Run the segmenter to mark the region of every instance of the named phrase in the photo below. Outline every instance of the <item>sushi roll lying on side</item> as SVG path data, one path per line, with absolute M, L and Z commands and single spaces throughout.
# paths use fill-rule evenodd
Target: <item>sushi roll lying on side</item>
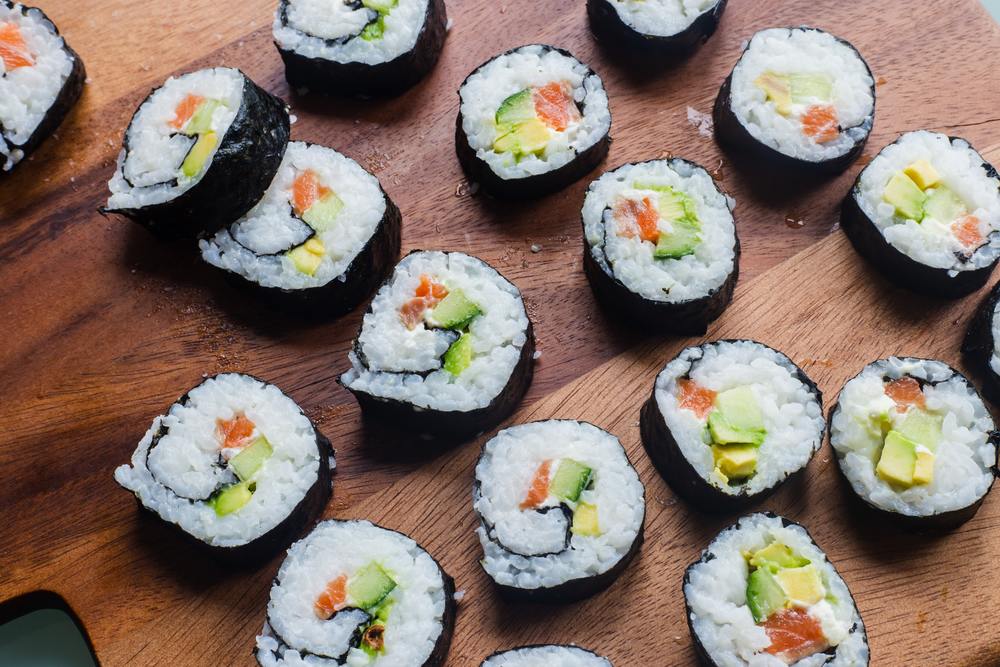
M 681 158 L 626 165 L 603 175 L 589 186 L 583 207 L 584 269 L 595 295 L 604 307 L 622 312 L 645 330 L 695 335 L 702 335 L 729 304 L 737 281 L 740 248 L 732 212 L 733 202 L 719 191 L 710 175 L 702 167 Z
M 286 77 L 292 87 L 329 95 L 386 95 L 399 93 L 415 84 L 433 68 L 443 47 L 447 31 L 447 18 L 444 0 L 280 0 L 273 23 L 273 38 L 285 65 Z
M 286 104 L 258 87 L 238 69 L 216 68 L 189 73 L 166 81 L 142 102 L 127 128 L 114 175 L 109 183 L 111 194 L 102 212 L 125 215 L 161 236 L 179 238 L 214 232 L 245 214 L 261 199 L 278 170 L 289 139 L 290 119 Z
M 574 646 L 552 645 L 541 645 L 518 648 L 495 653 L 482 662 L 480 667 L 612 667 L 611 662 L 607 659 L 591 651 Z
M 843 171 L 860 155 L 873 126 L 875 109 L 875 82 L 868 66 L 858 51 L 847 42 L 821 30 L 803 27 L 766 29 L 754 35 L 731 73 L 722 86 L 714 107 L 715 133 L 721 142 L 775 167 L 805 173 L 828 174 Z
M 473 502 L 480 523 L 477 532 L 484 554 L 481 565 L 505 596 L 516 599 L 562 602 L 583 598 L 609 587 L 635 557 L 643 540 L 645 508 L 644 489 L 621 444 L 615 436 L 589 423 L 566 420 L 550 420 L 514 426 L 503 430 L 485 444 L 475 471 Z
M 366 417 L 375 423 L 391 425 L 414 435 L 459 439 L 473 436 L 494 426 L 515 409 L 532 381 L 534 340 L 531 324 L 518 289 L 484 261 L 459 252 L 416 251 L 405 257 L 378 291 L 370 305 L 349 357 L 351 368 L 340 377 L 341 384 L 355 395 Z
M 758 342 L 746 340 L 725 340 L 686 348 L 658 374 L 651 398 L 643 406 L 640 419 L 641 439 L 652 461 L 674 491 L 704 511 L 733 511 L 765 497 L 788 479 L 803 470 L 821 445 L 825 428 L 820 390 L 787 356 Z
M 781 667 L 794 664 L 800 667 L 863 667 L 869 664 L 869 648 L 864 624 L 846 583 L 803 527 L 779 516 L 758 513 L 740 518 L 736 524 L 722 531 L 687 569 L 682 586 L 690 631 L 701 662 L 710 667 Z
M 346 664 L 355 667 L 436 667 L 444 664 L 453 632 L 456 602 L 453 580 L 425 550 L 408 536 L 360 520 L 328 520 L 318 525 L 311 533 L 291 547 L 272 585 L 264 628 L 256 640 L 256 658 L 261 667 L 333 667 Z
M 993 403 L 1000 403 L 1000 339 L 1000 318 L 998 318 L 998 304 L 1000 304 L 1000 283 L 996 284 L 984 298 L 970 322 L 962 347 L 962 351 L 968 365 L 981 378 L 984 395 Z
M 249 213 L 211 238 L 199 241 L 204 261 L 228 272 L 270 301 L 312 314 L 326 317 L 344 314 L 359 304 L 390 271 L 400 252 L 401 218 L 399 210 L 382 189 L 377 179 L 354 161 L 329 148 L 298 142 L 290 143 L 276 176 L 263 198 Z
M 291 399 L 274 386 L 247 375 L 229 373 L 210 377 L 184 395 L 164 415 L 157 417 L 133 453 L 131 463 L 115 469 L 115 481 L 136 495 L 142 507 L 168 522 L 216 556 L 239 563 L 255 563 L 282 550 L 319 517 L 331 495 L 331 470 L 334 465 L 332 446 Z
M 716 32 L 728 0 L 604 0 L 587 0 L 587 9 L 591 30 L 600 42 L 613 50 L 645 58 L 673 60 L 691 53 Z
M 1000 258 L 1000 179 L 995 169 L 964 140 L 926 131 L 918 131 L 905 134 L 881 151 L 861 173 L 842 205 L 841 225 L 857 251 L 893 283 L 917 292 L 952 298 L 966 295 L 984 286 Z
M 42 10 L 5 0 L 0 0 L 0 178 L 29 155 L 56 130 L 80 97 L 86 78 L 84 65 L 78 54 L 71 48 Z
M 611 120 L 607 93 L 599 76 L 565 50 L 543 45 L 527 45 L 501 54 L 478 68 L 466 78 L 459 91 L 461 105 L 457 121 L 456 148 L 458 158 L 468 178 L 493 196 L 507 198 L 536 197 L 562 189 L 592 170 L 604 159 L 609 149 Z
M 843 387 L 830 419 L 830 439 L 841 471 L 858 498 L 877 513 L 905 527 L 939 529 L 955 527 L 973 517 L 992 486 L 996 475 L 998 434 L 994 430 L 994 422 L 976 390 L 964 376 L 940 361 L 892 357 L 872 363 Z

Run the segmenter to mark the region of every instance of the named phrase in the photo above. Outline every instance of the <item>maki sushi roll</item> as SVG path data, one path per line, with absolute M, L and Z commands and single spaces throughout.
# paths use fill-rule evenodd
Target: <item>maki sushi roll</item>
M 1000 402 L 1000 345 L 1000 320 L 997 316 L 1000 302 L 1000 282 L 987 295 L 979 306 L 971 321 L 962 346 L 962 351 L 968 366 L 980 375 L 983 383 L 983 391 L 987 398 L 995 403 Z
M 473 500 L 480 523 L 477 532 L 484 554 L 480 564 L 505 596 L 515 599 L 563 602 L 583 598 L 610 586 L 636 555 L 643 540 L 645 508 L 644 488 L 616 436 L 588 423 L 568 420 L 551 420 L 517 425 L 503 430 L 485 444 L 476 467 Z
M 864 623 L 846 583 L 802 526 L 770 513 L 741 517 L 736 524 L 722 531 L 687 569 L 683 581 L 683 592 L 690 631 L 701 663 L 714 667 L 778 667 L 793 664 L 803 667 L 863 667 L 869 664 L 869 647 Z
M 290 398 L 275 387 L 251 376 L 231 373 L 209 377 L 174 403 L 164 415 L 157 417 L 132 454 L 131 465 L 121 465 L 113 474 L 118 483 L 135 494 L 142 507 L 172 525 L 214 555 L 229 560 L 251 563 L 270 557 L 288 545 L 320 516 L 331 494 L 331 470 L 334 466 L 332 446 Z
M 111 194 L 102 212 L 125 215 L 161 236 L 179 238 L 214 232 L 245 214 L 260 200 L 277 172 L 289 139 L 290 123 L 288 109 L 282 101 L 259 88 L 239 70 L 228 68 L 204 69 L 169 79 L 142 102 L 127 128 L 114 175 L 109 182 Z
M 241 219 L 199 244 L 204 261 L 224 270 L 268 300 L 316 315 L 335 316 L 355 308 L 387 274 L 400 253 L 401 213 L 381 187 L 377 179 L 352 160 L 329 148 L 291 141 L 276 176 L 261 201 Z
M 719 191 L 710 175 L 702 167 L 681 158 L 626 165 L 604 174 L 590 185 L 583 205 L 584 249 L 584 270 L 598 300 L 607 308 L 617 309 L 646 329 L 703 336 L 710 322 L 716 319 L 729 304 L 737 281 L 740 248 L 732 212 L 733 201 Z
M 892 357 L 872 363 L 843 387 L 830 419 L 831 442 L 840 469 L 856 496 L 878 514 L 909 528 L 951 528 L 971 519 L 990 490 L 996 475 L 998 437 L 993 420 L 979 395 L 964 376 L 940 361 Z
M 361 520 L 327 520 L 318 525 L 311 533 L 291 547 L 272 585 L 263 632 L 257 637 L 255 655 L 261 667 L 331 667 L 348 664 L 353 667 L 406 666 L 436 667 L 444 664 L 452 636 L 456 606 L 453 580 L 425 550 L 407 536 Z
M 542 645 L 517 648 L 495 653 L 482 662 L 480 667 L 611 667 L 611 661 L 591 651 L 574 646 L 554 645 Z
M 952 298 L 967 295 L 985 285 L 1000 256 L 1000 179 L 995 169 L 965 140 L 927 131 L 905 133 L 881 151 L 860 174 L 842 206 L 841 225 L 857 251 L 893 283 L 917 292 Z
M 78 54 L 71 48 L 42 10 L 5 0 L 0 0 L 0 177 L 11 170 L 56 130 L 80 97 L 86 78 L 84 65 Z
M 534 338 L 530 321 L 518 289 L 484 261 L 459 252 L 414 251 L 399 262 L 371 302 L 349 357 L 351 368 L 340 377 L 341 384 L 353 393 L 366 417 L 377 423 L 389 424 L 417 435 L 454 439 L 470 437 L 494 426 L 514 410 L 532 381 Z
M 285 65 L 286 78 L 292 87 L 329 95 L 387 95 L 401 92 L 418 82 L 433 68 L 443 47 L 447 30 L 447 18 L 444 0 L 280 0 L 273 23 L 273 38 Z
M 468 178 L 494 197 L 511 198 L 536 197 L 562 189 L 592 170 L 603 160 L 609 150 L 611 118 L 607 93 L 599 76 L 567 51 L 544 45 L 527 45 L 501 54 L 478 68 L 466 78 L 459 90 L 460 104 L 456 133 L 457 156 Z
M 724 340 L 686 348 L 662 370 L 656 379 L 652 395 L 641 410 L 640 426 L 643 445 L 658 470 L 676 493 L 706 511 L 733 511 L 765 497 L 787 479 L 803 470 L 821 445 L 825 429 L 821 391 L 787 356 L 758 342 L 746 340 Z
M 591 30 L 599 41 L 612 49 L 647 58 L 658 58 L 670 60 L 690 54 L 716 32 L 728 0 L 587 0 L 587 9 Z
M 717 139 L 777 168 L 817 174 L 839 173 L 848 167 L 861 153 L 873 126 L 875 109 L 875 83 L 870 69 L 858 51 L 846 41 L 813 27 L 766 29 L 755 34 L 721 88 L 714 106 L 714 123 Z

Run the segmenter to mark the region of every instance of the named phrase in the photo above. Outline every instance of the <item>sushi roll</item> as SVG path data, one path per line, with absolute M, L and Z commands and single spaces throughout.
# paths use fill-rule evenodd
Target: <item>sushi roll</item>
M 549 420 L 518 425 L 502 430 L 485 444 L 475 470 L 473 504 L 480 523 L 476 531 L 483 550 L 482 566 L 504 596 L 514 599 L 561 602 L 580 599 L 609 587 L 635 557 L 643 541 L 645 509 L 644 488 L 617 437 L 593 425 L 572 420 Z
M 342 385 L 353 393 L 366 417 L 374 423 L 387 424 L 424 437 L 463 439 L 487 430 L 508 416 L 517 406 L 531 382 L 533 370 L 534 338 L 530 321 L 518 289 L 484 261 L 459 252 L 415 251 L 404 258 L 374 296 L 348 358 L 352 367 L 339 378 Z
M 682 586 L 690 632 L 702 664 L 713 667 L 780 667 L 793 664 L 802 667 L 866 667 L 869 663 L 869 647 L 864 623 L 846 583 L 802 526 L 770 513 L 759 513 L 740 518 L 737 523 L 721 532 L 686 570 Z
M 584 269 L 597 299 L 607 308 L 618 310 L 647 330 L 702 336 L 730 302 L 737 280 L 740 248 L 732 212 L 733 201 L 719 191 L 710 175 L 702 167 L 681 158 L 626 165 L 604 174 L 590 185 L 583 205 Z
M 459 90 L 460 102 L 456 133 L 457 156 L 469 180 L 478 183 L 488 193 L 499 198 L 531 198 L 560 190 L 594 169 L 606 157 L 610 144 L 611 117 L 607 93 L 599 76 L 567 51 L 544 45 L 530 45 L 517 48 L 497 56 L 478 68 L 466 78 Z
M 587 10 L 591 30 L 600 43 L 614 50 L 634 56 L 671 61 L 690 54 L 716 32 L 728 0 L 587 0 Z
M 994 429 L 994 422 L 978 393 L 964 376 L 940 361 L 892 357 L 869 364 L 861 373 L 846 383 L 830 418 L 830 439 L 840 470 L 857 497 L 876 514 L 908 528 L 947 529 L 971 519 L 990 490 L 996 477 L 998 435 Z
M 1000 257 L 1000 179 L 995 169 L 965 140 L 927 131 L 905 133 L 881 151 L 860 174 L 842 206 L 841 226 L 858 252 L 893 283 L 916 292 L 951 298 L 963 296 L 984 287 Z
M 643 445 L 658 470 L 676 493 L 705 511 L 734 511 L 765 497 L 792 476 L 801 472 L 821 445 L 825 429 L 821 393 L 812 380 L 785 355 L 758 342 L 746 340 L 724 340 L 686 348 L 657 375 L 652 395 L 641 410 L 640 427 Z
M 300 311 L 328 317 L 343 314 L 358 305 L 390 271 L 400 252 L 401 212 L 382 189 L 377 179 L 354 161 L 329 148 L 293 141 L 288 147 L 278 172 L 261 201 L 247 214 L 211 238 L 199 241 L 203 260 L 223 270 L 257 292 L 262 298 Z
M 444 664 L 453 632 L 456 602 L 453 580 L 425 550 L 407 536 L 361 520 L 328 520 L 318 525 L 311 533 L 291 547 L 272 585 L 262 633 L 257 637 L 255 655 L 261 667 L 333 667 L 340 665 L 380 667 L 437 667 Z
M 574 646 L 554 645 L 540 645 L 518 648 L 495 653 L 482 662 L 480 667 L 612 667 L 611 661 L 591 651 Z
M 167 80 L 141 103 L 125 132 L 123 144 L 109 187 L 111 194 L 102 212 L 123 214 L 163 237 L 190 238 L 202 233 L 212 233 L 243 216 L 262 198 L 279 167 L 289 139 L 290 123 L 288 109 L 282 101 L 259 88 L 239 70 L 228 68 L 204 69 Z
M 978 374 L 983 384 L 983 393 L 991 402 L 1000 403 L 1000 338 L 1000 320 L 997 316 L 1000 302 L 1000 282 L 983 299 L 972 319 L 962 346 L 962 351 L 968 367 Z
M 164 415 L 157 417 L 136 448 L 130 463 L 115 469 L 115 481 L 135 494 L 141 506 L 173 526 L 213 555 L 229 561 L 250 564 L 272 556 L 284 548 L 319 517 L 331 495 L 331 472 L 334 462 L 332 446 L 291 399 L 274 386 L 248 375 L 229 373 L 209 377 L 174 403 Z
M 0 178 L 28 156 L 62 123 L 81 95 L 86 77 L 84 65 L 80 57 L 67 43 L 42 10 L 6 0 L 0 0 Z
M 436 64 L 444 44 L 448 22 L 444 0 L 280 0 L 273 23 L 273 37 L 285 66 L 286 78 L 293 88 L 331 95 L 388 95 L 400 93 L 422 79 Z
M 875 109 L 875 81 L 867 64 L 852 44 L 816 28 L 768 28 L 754 35 L 731 73 L 722 86 L 714 105 L 714 128 L 720 142 L 774 167 L 798 173 L 823 175 L 841 172 L 854 162 L 861 153 L 873 126 Z

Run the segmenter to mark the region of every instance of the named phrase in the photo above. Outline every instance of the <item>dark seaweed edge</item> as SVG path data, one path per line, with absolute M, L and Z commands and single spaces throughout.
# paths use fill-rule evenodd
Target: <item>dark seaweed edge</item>
M 713 660 L 695 630 L 692 618 L 694 614 L 686 595 L 685 589 L 690 582 L 692 571 L 699 565 L 713 560 L 716 556 L 711 550 L 714 543 L 724 532 L 738 528 L 743 521 L 758 515 L 781 520 L 783 527 L 796 526 L 802 529 L 814 547 L 822 553 L 825 561 L 844 585 L 859 621 L 860 627 L 856 624 L 850 629 L 849 634 L 861 633 L 864 646 L 869 650 L 869 661 L 857 667 L 866 667 L 870 662 L 870 649 L 864 619 L 849 586 L 834 564 L 808 531 L 803 525 L 769 511 L 765 511 L 742 516 L 733 524 L 721 530 L 703 551 L 698 559 L 687 566 L 681 585 L 681 592 L 685 605 L 685 614 L 689 630 L 699 662 L 707 667 L 719 667 L 717 663 Z
M 653 35 L 641 32 L 625 22 L 610 0 L 587 0 L 587 12 L 590 28 L 597 41 L 611 50 L 632 56 L 661 60 L 671 63 L 690 55 L 709 39 L 716 31 L 724 13 L 728 0 L 717 0 L 713 7 L 704 11 L 686 28 L 671 35 Z
M 697 472 L 682 452 L 674 436 L 668 427 L 656 401 L 656 383 L 660 373 L 656 373 L 650 398 L 643 404 L 640 414 L 640 435 L 645 450 L 660 475 L 675 493 L 702 511 L 711 512 L 730 512 L 740 510 L 767 497 L 788 481 L 802 476 L 814 456 L 821 448 L 826 432 L 825 420 L 807 460 L 798 468 L 787 473 L 772 485 L 754 494 L 748 494 L 743 490 L 736 494 L 727 494 L 711 484 Z M 823 406 L 822 392 L 811 378 L 785 354 L 758 341 L 747 339 L 722 339 L 685 348 L 663 366 L 665 367 L 692 349 L 700 350 L 723 343 L 749 342 L 775 352 L 785 360 L 785 366 L 812 394 L 819 406 L 822 415 Z
M 722 85 L 713 107 L 713 116 L 716 140 L 721 147 L 731 149 L 733 154 L 748 153 L 766 166 L 777 170 L 801 173 L 807 175 L 828 176 L 837 174 L 847 169 L 861 154 L 873 128 L 877 102 L 875 78 L 867 62 L 859 51 L 849 42 L 821 29 L 805 26 L 783 28 L 789 31 L 799 30 L 826 33 L 852 50 L 865 66 L 872 81 L 871 90 L 873 101 L 872 112 L 857 127 L 865 129 L 865 134 L 846 154 L 825 160 L 813 161 L 790 156 L 756 139 L 739 120 L 732 108 L 731 99 L 731 84 L 735 68 L 749 49 L 755 35 L 751 37 L 736 64 Z
M 515 653 L 522 650 L 544 648 L 563 648 L 577 650 L 587 653 L 605 662 L 605 664 L 610 665 L 610 661 L 606 657 L 599 654 L 592 650 L 573 644 L 530 644 L 528 645 L 523 645 L 503 650 L 498 650 L 488 656 L 480 663 L 480 667 L 485 667 L 487 662 L 492 659 L 510 653 Z
M 496 59 L 528 47 L 538 46 L 545 50 L 555 51 L 588 68 L 584 80 L 595 76 L 607 93 L 602 78 L 591 68 L 564 49 L 544 44 L 527 44 L 508 50 L 489 59 L 474 69 L 463 81 L 459 88 L 459 110 L 456 120 L 456 155 L 469 182 L 478 183 L 485 193 L 499 199 L 532 199 L 561 190 L 595 169 L 606 157 L 610 148 L 613 119 L 611 115 L 609 95 L 609 129 L 593 144 L 579 153 L 567 163 L 556 169 L 539 174 L 511 179 L 505 179 L 495 173 L 488 163 L 477 156 L 476 150 L 472 148 L 463 127 L 463 115 L 461 109 L 461 92 L 469 78 Z
M 980 268 L 961 271 L 954 277 L 948 275 L 949 269 L 931 267 L 913 259 L 890 244 L 874 221 L 865 214 L 858 202 L 861 192 L 861 180 L 870 165 L 861 171 L 842 203 L 840 225 L 857 252 L 891 283 L 920 294 L 926 294 L 951 299 L 962 297 L 978 290 L 986 284 L 1000 259 L 1000 255 L 989 264 Z M 1000 179 L 996 169 L 965 139 L 955 136 L 948 136 L 951 144 L 958 141 L 964 142 L 980 159 L 988 178 Z M 902 134 L 878 153 L 899 142 L 912 132 Z M 1000 232 L 994 231 L 990 236 L 998 236 Z
M 734 226 L 734 257 L 732 270 L 720 286 L 712 289 L 704 296 L 679 302 L 653 301 L 634 292 L 601 265 L 593 255 L 596 250 L 588 241 L 586 233 L 586 224 L 581 213 L 583 251 L 583 269 L 596 299 L 601 306 L 607 310 L 619 313 L 649 329 L 670 334 L 700 336 L 705 334 L 710 323 L 722 315 L 731 302 L 738 279 L 741 248 L 735 215 L 729 210 Z M 700 164 L 681 158 L 670 158 L 667 162 L 682 162 L 708 173 Z M 609 174 L 628 166 L 648 164 L 662 160 L 651 160 L 643 162 L 624 164 L 604 173 Z M 588 188 L 587 195 L 596 182 L 596 178 Z M 722 192 L 712 178 L 717 191 Z
M 990 367 L 990 360 L 997 346 L 992 329 L 997 304 L 1000 300 L 1000 281 L 983 297 L 969 323 L 967 332 L 962 344 L 961 350 L 967 365 L 983 382 L 982 393 L 990 401 L 995 404 L 1000 403 L 1000 375 Z

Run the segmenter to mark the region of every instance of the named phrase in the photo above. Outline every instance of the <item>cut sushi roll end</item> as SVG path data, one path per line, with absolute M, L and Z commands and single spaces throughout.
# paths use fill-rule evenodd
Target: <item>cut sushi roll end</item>
M 997 283 L 983 299 L 972 319 L 962 345 L 962 352 L 968 366 L 981 377 L 984 395 L 994 403 L 1000 403 L 1000 345 L 1000 320 L 997 316 L 1000 302 L 1000 283 Z
M 647 66 L 654 65 L 659 61 L 669 64 L 691 54 L 716 32 L 728 0 L 698 0 L 681 3 L 663 0 L 587 0 L 587 10 L 591 30 L 601 45 L 613 53 L 643 62 Z

